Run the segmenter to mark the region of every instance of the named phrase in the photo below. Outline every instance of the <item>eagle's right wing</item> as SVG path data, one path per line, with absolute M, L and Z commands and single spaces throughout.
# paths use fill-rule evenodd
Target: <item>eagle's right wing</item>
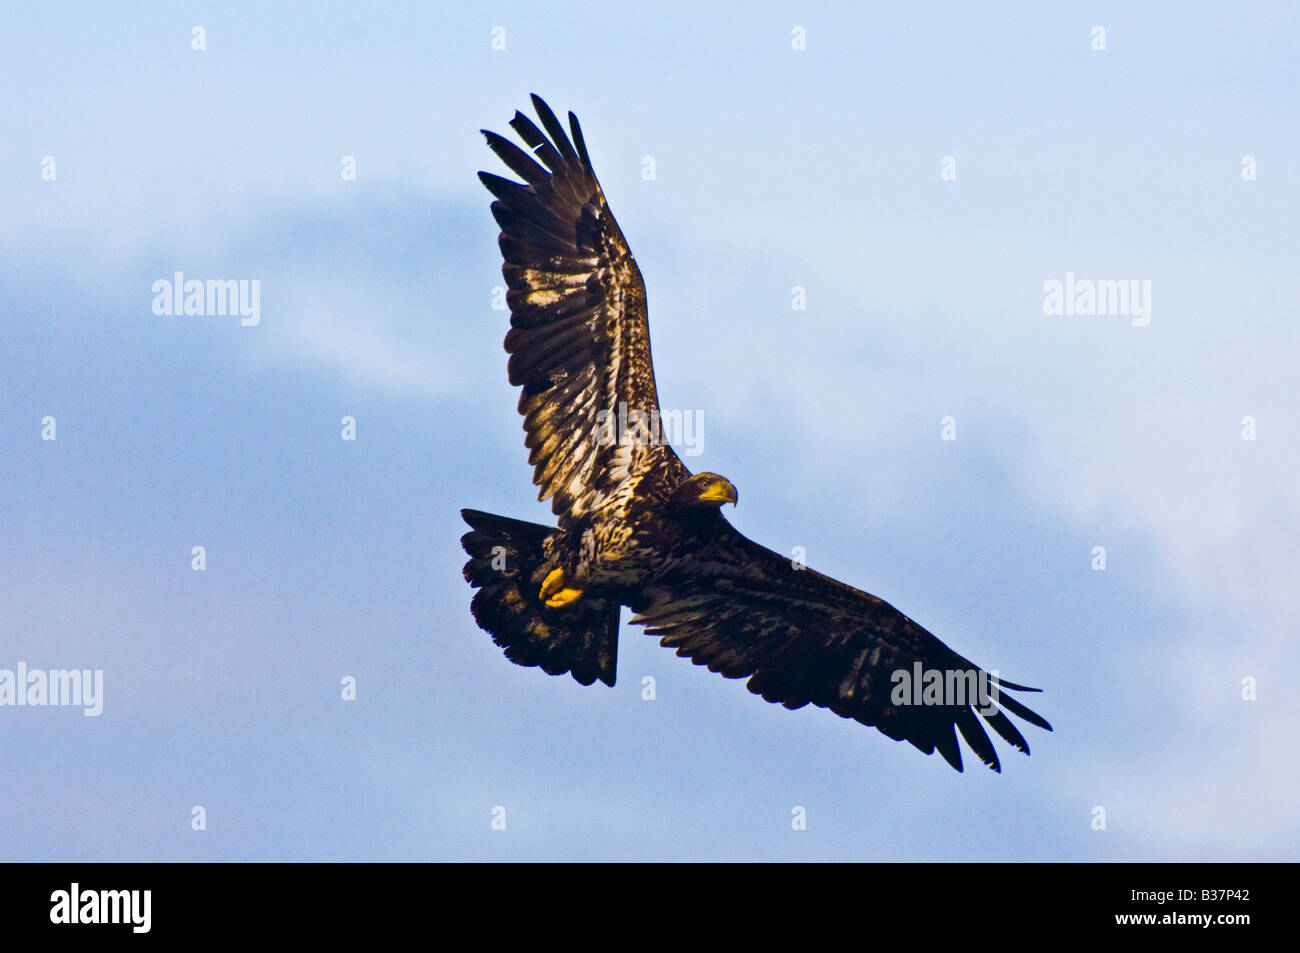
M 927 754 L 937 750 L 956 770 L 963 770 L 957 731 L 986 765 L 1000 771 L 999 758 L 976 713 L 1008 743 L 1027 754 L 1029 746 L 1006 712 L 1051 731 L 1049 723 L 1010 695 L 1007 690 L 1036 691 L 984 672 L 885 601 L 800 565 L 747 539 L 723 520 L 720 534 L 648 585 L 631 604 L 637 622 L 679 654 L 729 678 L 747 678 L 750 691 L 792 709 L 811 703 L 877 728 L 892 739 L 905 740 Z M 933 671 L 943 682 L 944 694 L 927 695 L 924 686 Z
M 595 509 L 628 478 L 653 466 L 683 466 L 670 447 L 649 441 L 618 440 L 618 418 L 636 420 L 633 410 L 657 419 L 659 408 L 650 353 L 645 290 L 641 275 L 595 177 L 577 119 L 569 113 L 572 143 L 550 108 L 535 94 L 532 100 L 545 132 L 518 111 L 510 124 L 533 152 L 532 156 L 495 132 L 483 131 L 491 148 L 525 185 L 481 171 L 478 176 L 497 199 L 490 207 L 502 230 L 499 238 L 512 325 L 505 339 L 510 383 L 523 387 L 519 402 L 540 500 L 550 499 L 562 525 Z

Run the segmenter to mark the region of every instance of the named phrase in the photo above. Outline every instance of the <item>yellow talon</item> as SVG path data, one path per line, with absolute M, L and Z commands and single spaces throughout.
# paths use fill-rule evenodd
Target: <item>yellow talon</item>
M 545 601 L 563 588 L 564 582 L 564 573 L 562 568 L 556 568 L 549 573 L 543 582 L 539 594 L 539 598 Z
M 582 590 L 567 588 L 563 588 L 548 599 L 545 604 L 549 607 L 553 608 L 557 608 L 565 606 L 577 601 L 583 594 Z
M 543 582 L 538 597 L 543 600 L 548 607 L 557 608 L 568 605 L 578 600 L 583 595 L 583 591 L 566 587 L 563 568 L 556 568 L 549 573 Z

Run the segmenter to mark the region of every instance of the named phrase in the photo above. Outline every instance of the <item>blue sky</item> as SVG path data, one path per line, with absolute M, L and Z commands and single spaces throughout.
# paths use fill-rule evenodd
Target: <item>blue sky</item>
M 12 860 L 660 859 L 1063 860 L 1295 859 L 1300 830 L 1294 803 L 1300 490 L 1297 426 L 1298 13 L 1291 4 L 1019 5 L 684 5 L 658 12 L 602 5 L 497 4 L 492 11 L 350 4 L 6 7 L 0 15 L 0 380 L 0 667 L 103 669 L 105 711 L 0 706 L 0 761 L 11 767 L 0 813 L 0 858 Z M 817 708 L 788 712 L 688 663 L 625 623 L 613 690 L 510 665 L 470 617 L 459 540 L 463 505 L 542 522 L 501 348 L 507 318 L 490 306 L 501 268 L 479 168 L 502 172 L 476 130 L 501 130 L 532 91 L 580 115 L 597 173 L 645 276 L 661 401 L 704 417 L 704 452 L 688 463 L 732 478 L 744 501 L 729 518 L 746 535 L 889 600 L 967 657 L 1045 691 L 1034 704 L 1057 730 L 1026 729 L 1033 757 L 1004 752 L 1002 776 L 968 763 L 966 774 Z M 262 319 L 154 315 L 152 283 L 174 274 L 260 281 Z M 1150 281 L 1152 319 L 1044 315 L 1044 282 L 1079 278 Z M 340 440 L 342 417 L 357 419 L 357 440 Z M 340 177 L 342 156 L 356 156 L 357 180 Z M 356 678 L 357 700 L 340 700 L 343 677 Z M 791 310 L 792 287 L 806 288 L 807 310 Z

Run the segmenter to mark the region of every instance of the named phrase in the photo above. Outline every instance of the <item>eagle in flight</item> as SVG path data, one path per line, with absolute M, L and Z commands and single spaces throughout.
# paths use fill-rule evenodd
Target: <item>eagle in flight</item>
M 979 718 L 1026 755 L 1030 747 L 1006 712 L 1049 731 L 1049 723 L 1006 692 L 1037 692 L 981 670 L 883 600 L 824 575 L 752 542 L 729 525 L 720 508 L 739 501 L 735 485 L 713 472 L 693 473 L 645 421 L 658 420 L 659 404 L 651 358 L 645 289 L 640 272 L 597 180 L 577 118 L 569 113 L 570 136 L 545 101 L 531 97 L 542 128 L 518 111 L 509 124 L 531 152 L 486 129 L 487 145 L 523 183 L 481 171 L 478 176 L 493 196 L 511 320 L 504 342 L 510 383 L 522 389 L 518 403 L 540 500 L 551 499 L 557 528 L 466 509 L 465 578 L 477 591 L 471 602 L 473 616 L 512 661 L 557 675 L 569 672 L 580 684 L 614 683 L 621 605 L 662 644 L 728 678 L 747 678 L 750 691 L 793 710 L 811 702 L 943 758 L 960 772 L 962 760 L 957 731 L 983 763 L 1000 771 L 999 757 Z M 615 416 L 636 426 L 613 428 Z

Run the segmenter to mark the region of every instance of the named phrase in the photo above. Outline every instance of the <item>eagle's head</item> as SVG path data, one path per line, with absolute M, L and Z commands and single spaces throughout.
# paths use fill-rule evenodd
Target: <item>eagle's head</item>
M 709 472 L 702 472 L 683 482 L 673 494 L 672 501 L 675 507 L 687 512 L 696 512 L 710 510 L 718 510 L 725 503 L 738 504 L 738 493 L 734 485 L 727 479 L 717 474 Z

